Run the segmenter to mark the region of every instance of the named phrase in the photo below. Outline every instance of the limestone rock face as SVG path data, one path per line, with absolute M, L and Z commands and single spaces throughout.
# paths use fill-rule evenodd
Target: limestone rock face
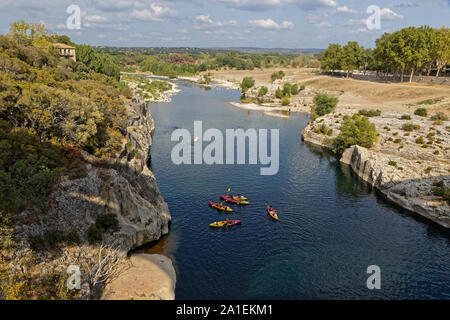
M 22 270 L 34 268 L 28 272 L 38 278 L 54 270 L 64 272 L 71 263 L 90 271 L 82 274 L 82 281 L 89 289 L 80 298 L 85 299 L 97 298 L 101 292 L 101 286 L 96 285 L 91 271 L 100 268 L 99 255 L 113 252 L 121 262 L 126 262 L 125 258 L 129 251 L 146 243 L 157 240 L 163 235 L 168 233 L 171 218 L 168 206 L 159 189 L 154 175 L 147 165 L 149 161 L 154 129 L 154 121 L 147 105 L 141 101 L 134 100 L 128 108 L 128 122 L 123 149 L 115 158 L 101 159 L 81 150 L 81 157 L 86 168 L 86 175 L 80 178 L 61 181 L 55 185 L 47 203 L 45 213 L 38 216 L 25 211 L 20 214 L 20 222 L 15 227 L 15 233 L 20 240 L 19 248 L 12 253 L 10 264 Z M 54 232 L 69 234 L 77 233 L 81 242 L 74 247 L 62 245 L 56 250 L 49 250 L 36 253 L 40 260 L 34 267 L 25 263 L 35 252 L 30 249 L 30 240 L 37 236 L 42 237 Z M 103 213 L 114 213 L 118 219 L 119 227 L 116 231 L 110 230 L 102 234 L 102 243 L 92 244 L 88 243 L 88 230 L 96 222 L 96 218 Z M 109 267 L 102 266 L 102 275 L 107 276 L 106 269 L 115 269 L 116 261 L 106 261 Z M 170 298 L 173 291 L 172 285 L 158 297 Z
M 450 176 L 447 175 L 444 168 L 435 168 L 433 175 L 429 176 L 422 174 L 430 164 L 424 163 L 420 164 L 390 155 L 369 150 L 365 148 L 357 146 L 352 146 L 344 152 L 341 162 L 350 166 L 357 175 L 362 179 L 378 189 L 391 201 L 404 208 L 417 213 L 445 227 L 450 228 L 450 208 L 446 203 L 433 196 L 433 186 L 436 182 L 443 181 L 445 185 L 450 185 Z M 394 166 L 387 164 L 394 159 L 398 166 Z M 397 169 L 401 163 L 402 170 Z
M 102 213 L 115 213 L 118 217 L 120 229 L 116 233 L 104 235 L 104 242 L 109 243 L 120 241 L 122 250 L 128 251 L 151 241 L 157 240 L 163 235 L 168 233 L 171 218 L 167 204 L 161 194 L 154 175 L 147 166 L 150 155 L 150 151 L 154 129 L 154 121 L 146 104 L 135 101 L 129 108 L 129 117 L 127 129 L 127 142 L 118 159 L 101 160 L 84 152 L 82 154 L 84 159 L 87 163 L 87 176 L 82 178 L 59 183 L 50 197 L 46 215 L 36 229 L 50 229 L 66 231 L 77 230 L 81 236 L 86 235 L 87 230 L 95 221 L 97 216 Z
M 436 129 L 431 121 L 425 121 L 419 117 L 412 115 L 411 122 L 419 125 L 420 129 L 413 132 L 406 132 L 401 128 L 405 122 L 400 120 L 401 114 L 389 113 L 379 117 L 369 118 L 376 126 L 379 136 L 379 140 L 371 149 L 355 146 L 348 148 L 343 154 L 340 160 L 343 164 L 348 165 L 360 178 L 379 190 L 385 195 L 387 199 L 401 207 L 421 215 L 445 227 L 450 228 L 450 208 L 447 202 L 441 198 L 433 195 L 436 183 L 443 183 L 446 187 L 450 187 L 450 164 L 449 160 L 450 133 L 444 129 Z M 315 123 L 310 124 L 302 131 L 302 140 L 330 150 L 333 138 L 338 135 L 343 116 L 347 115 L 351 116 L 355 111 L 339 110 L 340 114 L 332 113 L 316 119 Z M 315 127 L 323 124 L 333 129 L 331 137 L 316 132 Z M 419 137 L 429 140 L 426 145 L 417 143 Z M 442 126 L 448 126 L 450 122 L 446 121 Z
M 107 300 L 175 300 L 175 294 L 176 274 L 171 260 L 167 256 L 156 254 L 135 254 L 130 257 L 128 269 L 123 272 L 115 279 L 111 283 L 106 286 L 102 299 Z

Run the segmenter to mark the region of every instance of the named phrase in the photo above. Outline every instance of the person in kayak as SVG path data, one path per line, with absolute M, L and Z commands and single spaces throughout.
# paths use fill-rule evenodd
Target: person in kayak
M 231 220 L 227 218 L 225 222 L 226 222 L 226 226 L 231 226 L 232 225 L 232 221 Z

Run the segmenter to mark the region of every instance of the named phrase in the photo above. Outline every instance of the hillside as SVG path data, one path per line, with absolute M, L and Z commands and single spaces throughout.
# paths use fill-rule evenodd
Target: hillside
M 130 89 L 108 74 L 111 61 L 86 46 L 82 47 L 80 60 L 76 62 L 59 57 L 51 43 L 62 38 L 44 33 L 34 38 L 18 33 L 7 36 L 0 35 L 0 208 L 0 299 L 90 299 L 99 297 L 104 286 L 126 262 L 126 255 L 131 249 L 158 238 L 168 232 L 170 214 L 152 173 L 147 167 L 154 128 L 153 119 L 145 104 L 139 101 L 132 102 Z M 81 273 L 81 290 L 68 290 L 66 283 L 68 265 L 79 266 Z M 37 26 L 27 25 L 31 29 Z

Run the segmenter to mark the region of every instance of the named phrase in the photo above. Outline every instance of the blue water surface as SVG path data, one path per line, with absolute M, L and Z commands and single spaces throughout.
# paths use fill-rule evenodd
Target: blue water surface
M 169 206 L 172 217 L 170 234 L 157 244 L 144 249 L 149 252 L 161 251 L 173 258 L 177 271 L 176 299 L 423 299 L 450 298 L 450 236 L 448 232 L 416 215 L 392 206 L 333 157 L 324 152 L 316 150 L 301 141 L 301 130 L 307 125 L 308 115 L 294 114 L 287 118 L 269 116 L 257 111 L 249 111 L 230 106 L 229 101 L 239 101 L 239 91 L 214 88 L 209 91 L 188 82 L 176 81 L 183 92 L 174 96 L 172 103 L 149 104 L 156 123 L 151 164 L 161 190 Z M 203 129 L 216 128 L 225 133 L 226 128 L 280 129 L 280 170 L 275 176 L 260 176 L 260 165 L 174 165 L 171 160 L 171 151 L 176 142 L 171 142 L 171 133 L 178 128 L 186 128 L 192 132 L 195 120 L 203 120 Z M 234 213 L 227 215 L 207 207 L 209 201 L 219 201 L 218 195 L 225 193 L 228 188 L 249 198 L 251 205 L 245 207 L 233 206 Z M 381 267 L 381 290 L 368 290 L 366 284 L 369 275 L 365 272 L 370 264 Z M 209 223 L 228 217 L 242 220 L 242 225 L 226 229 L 209 229 Z M 280 221 L 273 221 L 265 211 L 265 202 L 273 205 L 279 212 Z

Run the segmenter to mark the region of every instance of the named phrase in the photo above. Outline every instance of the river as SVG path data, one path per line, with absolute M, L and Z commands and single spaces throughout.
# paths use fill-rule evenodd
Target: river
M 182 92 L 172 98 L 172 102 L 149 105 L 156 123 L 152 152 L 151 164 L 161 190 L 169 206 L 172 217 L 171 232 L 160 241 L 145 248 L 146 252 L 163 252 L 173 259 L 177 272 L 176 299 L 425 299 L 450 298 L 450 233 L 418 216 L 389 204 L 368 185 L 362 182 L 335 158 L 303 143 L 300 134 L 309 119 L 307 115 L 295 114 L 287 118 L 268 116 L 258 111 L 243 110 L 229 105 L 229 101 L 239 101 L 239 91 L 215 87 L 208 91 L 190 82 L 176 81 Z M 260 165 L 174 165 L 171 160 L 171 150 L 176 143 L 169 139 L 176 128 L 185 128 L 193 132 L 194 120 L 203 120 L 203 129 L 216 128 L 224 132 L 228 128 L 280 129 L 280 166 L 278 174 L 273 176 L 260 176 Z M 228 217 L 208 207 L 208 201 L 219 201 L 218 196 L 229 188 L 235 193 L 245 194 L 251 203 L 248 207 L 233 206 L 235 212 L 228 216 L 242 220 L 242 225 L 226 229 L 211 229 L 208 224 Z M 381 290 L 369 290 L 365 284 L 369 276 L 366 269 L 371 265 L 379 266 L 381 273 Z M 273 221 L 265 211 L 265 202 L 272 204 L 279 212 L 280 221 Z

